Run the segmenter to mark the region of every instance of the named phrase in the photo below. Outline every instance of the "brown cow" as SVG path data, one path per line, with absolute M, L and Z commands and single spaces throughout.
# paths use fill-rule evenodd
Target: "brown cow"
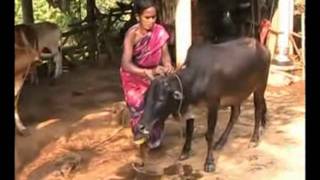
M 26 77 L 29 73 L 30 69 L 35 62 L 39 62 L 40 53 L 39 52 L 37 42 L 37 38 L 30 28 L 21 26 L 22 27 L 16 28 L 15 29 L 15 91 L 15 122 L 17 130 L 22 134 L 27 134 L 28 132 L 26 128 L 21 121 L 21 120 L 18 113 L 18 101 L 21 90 L 22 87 Z M 25 32 L 29 32 L 28 36 L 26 36 Z
M 38 44 L 40 52 L 50 51 L 48 52 L 52 55 L 49 56 L 53 56 L 53 60 L 55 64 L 54 77 L 54 79 L 58 78 L 62 73 L 62 55 L 60 45 L 61 32 L 59 27 L 56 23 L 46 22 L 41 22 L 33 24 L 20 24 L 15 26 L 19 28 L 23 27 L 23 29 L 27 31 L 25 33 L 28 38 L 30 32 L 36 36 L 38 41 Z M 31 81 L 32 82 L 38 83 L 38 79 L 36 71 L 36 69 L 34 69 L 30 72 L 33 74 Z M 44 56 L 48 57 L 47 53 L 41 55 L 43 58 Z M 49 67 L 48 72 L 51 73 L 51 66 L 47 66 Z

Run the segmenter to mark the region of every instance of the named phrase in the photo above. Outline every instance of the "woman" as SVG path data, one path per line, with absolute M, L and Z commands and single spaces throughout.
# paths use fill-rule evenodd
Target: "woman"
M 139 121 L 143 112 L 144 104 L 144 96 L 155 74 L 159 74 L 161 75 L 173 72 L 173 68 L 171 64 L 171 60 L 167 46 L 168 34 L 162 26 L 156 23 L 157 14 L 156 9 L 156 3 L 152 0 L 136 0 L 134 4 L 134 9 L 138 23 L 127 30 L 124 40 L 124 47 L 122 57 L 122 62 L 120 70 L 120 74 L 126 103 L 127 103 L 131 116 L 130 122 L 135 142 L 138 144 L 144 143 L 144 139 L 139 134 L 136 125 Z M 148 144 L 150 148 L 155 148 L 159 146 L 163 135 L 163 122 L 158 122 L 154 127 L 150 135 L 150 138 Z

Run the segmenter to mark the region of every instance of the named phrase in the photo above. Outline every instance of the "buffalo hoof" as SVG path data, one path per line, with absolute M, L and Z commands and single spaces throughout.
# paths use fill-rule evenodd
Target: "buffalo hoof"
M 259 145 L 259 141 L 250 141 L 248 145 L 248 148 L 254 148 L 258 146 Z
M 248 147 L 251 148 L 257 147 L 259 143 L 260 137 L 258 134 L 254 134 L 250 140 Z M 260 135 L 260 131 L 259 129 L 259 133 Z
M 18 129 L 18 131 L 17 131 L 19 135 L 23 136 L 27 136 L 31 135 L 31 132 L 26 128 L 22 128 L 24 129 Z
M 144 163 L 142 162 L 132 162 L 131 165 L 133 169 L 137 172 L 143 172 L 144 170 Z
M 214 172 L 215 170 L 215 164 L 212 162 L 208 163 L 206 163 L 204 169 L 205 172 Z
M 190 152 L 185 152 L 181 153 L 181 155 L 179 156 L 179 160 L 182 161 L 187 159 L 193 154 Z

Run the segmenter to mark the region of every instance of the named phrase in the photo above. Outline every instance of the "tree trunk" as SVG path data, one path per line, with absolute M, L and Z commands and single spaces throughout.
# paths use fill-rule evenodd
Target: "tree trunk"
M 95 0 L 87 0 L 87 16 L 86 18 L 89 25 L 93 25 L 91 29 L 90 27 L 88 40 L 89 42 L 89 58 L 91 62 L 96 62 L 96 58 L 97 42 L 96 37 L 97 39 L 97 30 L 95 20 L 96 22 L 95 11 Z
M 34 22 L 33 13 L 33 11 L 32 0 L 21 0 L 22 5 L 22 9 L 23 23 L 27 24 L 32 23 Z

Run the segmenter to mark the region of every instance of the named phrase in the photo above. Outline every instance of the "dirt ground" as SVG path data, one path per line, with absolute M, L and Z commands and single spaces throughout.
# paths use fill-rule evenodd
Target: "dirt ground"
M 89 68 L 85 66 L 64 74 L 57 82 L 55 86 L 51 86 L 43 79 L 39 86 L 26 85 L 23 90 L 20 105 L 21 118 L 31 130 L 31 135 L 26 137 L 16 136 L 17 170 L 16 179 L 23 180 L 58 180 L 62 179 L 85 180 L 109 180 L 160 179 L 177 180 L 181 179 L 222 180 L 302 180 L 305 176 L 305 95 L 304 80 L 285 87 L 268 87 L 266 94 L 268 110 L 268 129 L 262 134 L 260 144 L 255 148 L 248 148 L 249 139 L 253 132 L 254 113 L 252 97 L 243 103 L 239 120 L 232 131 L 225 147 L 220 151 L 214 151 L 217 164 L 216 171 L 212 173 L 204 173 L 203 166 L 207 147 L 204 135 L 206 128 L 206 111 L 204 106 L 196 107 L 197 117 L 195 133 L 193 143 L 193 155 L 187 160 L 180 162 L 176 160 L 182 147 L 184 140 L 180 136 L 180 129 L 184 124 L 170 119 L 166 122 L 166 133 L 163 144 L 160 148 L 149 153 L 149 157 L 146 161 L 146 171 L 150 172 L 157 171 L 157 175 L 148 175 L 136 172 L 132 169 L 130 164 L 138 152 L 138 148 L 132 142 L 131 130 L 126 126 L 126 111 L 122 98 L 118 68 Z M 222 109 L 219 113 L 215 139 L 221 134 L 229 118 L 229 109 Z

